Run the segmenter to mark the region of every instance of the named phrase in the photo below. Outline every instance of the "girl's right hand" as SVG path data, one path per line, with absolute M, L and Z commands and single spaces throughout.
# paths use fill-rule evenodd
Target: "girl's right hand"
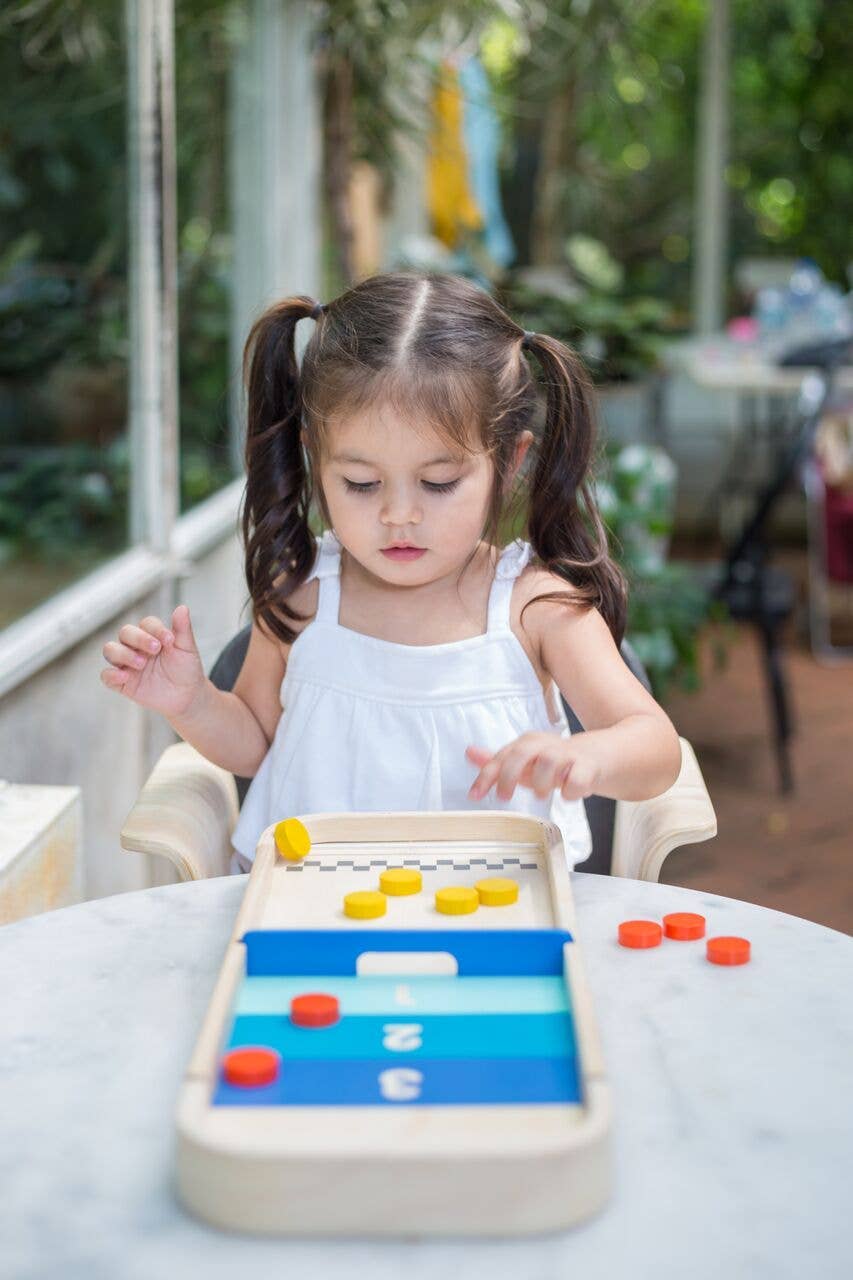
M 158 712 L 170 719 L 186 715 L 206 684 L 206 677 L 193 633 L 187 606 L 181 604 L 173 612 L 170 630 L 158 617 L 148 616 L 137 626 L 126 624 L 119 630 L 118 641 L 106 642 L 102 655 L 111 665 L 99 673 L 102 683 L 142 706 Z

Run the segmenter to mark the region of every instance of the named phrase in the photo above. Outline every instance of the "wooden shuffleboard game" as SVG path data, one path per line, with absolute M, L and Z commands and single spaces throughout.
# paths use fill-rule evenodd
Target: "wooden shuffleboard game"
M 303 817 L 311 848 L 300 860 L 280 856 L 272 827 L 264 832 L 211 1003 L 182 1088 L 178 1112 L 178 1181 L 181 1198 L 196 1214 L 225 1228 L 276 1234 L 514 1234 L 565 1227 L 597 1211 L 609 1193 L 608 1094 L 574 927 L 570 877 L 558 828 L 546 821 L 503 813 L 370 813 Z

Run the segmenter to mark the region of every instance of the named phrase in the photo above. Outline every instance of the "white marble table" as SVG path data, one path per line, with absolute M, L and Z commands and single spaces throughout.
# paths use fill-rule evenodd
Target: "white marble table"
M 612 1199 L 603 1214 L 571 1232 L 520 1240 L 286 1241 L 221 1234 L 184 1214 L 173 1192 L 173 1110 L 184 1070 L 214 983 L 245 883 L 238 877 L 159 888 L 87 903 L 0 928 L 0 1274 L 6 1280 L 123 1280 L 309 1277 L 313 1280 L 441 1280 L 451 1276 L 549 1280 L 627 1275 L 658 1280 L 834 1279 L 853 1275 L 853 1105 L 853 939 L 794 917 L 684 889 L 580 874 L 574 877 L 578 922 L 613 1091 L 614 1179 Z M 669 910 L 697 910 L 706 916 L 710 934 L 745 934 L 753 943 L 753 962 L 741 968 L 717 968 L 704 959 L 704 943 L 669 943 L 649 952 L 628 952 L 614 941 L 620 919 L 659 916 Z

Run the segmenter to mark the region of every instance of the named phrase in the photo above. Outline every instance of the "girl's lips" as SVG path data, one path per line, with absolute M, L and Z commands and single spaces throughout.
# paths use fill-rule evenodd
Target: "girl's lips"
M 382 554 L 390 559 L 398 561 L 411 561 L 420 558 L 425 552 L 426 548 L 408 547 L 394 547 L 382 549 Z

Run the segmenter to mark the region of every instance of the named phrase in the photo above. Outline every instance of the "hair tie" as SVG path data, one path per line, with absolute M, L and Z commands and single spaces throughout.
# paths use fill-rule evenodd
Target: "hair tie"
M 523 350 L 529 349 L 532 339 L 537 336 L 535 332 L 524 330 L 521 345 Z
M 317 320 L 325 311 L 325 305 L 319 302 L 316 302 L 310 313 L 310 318 Z

